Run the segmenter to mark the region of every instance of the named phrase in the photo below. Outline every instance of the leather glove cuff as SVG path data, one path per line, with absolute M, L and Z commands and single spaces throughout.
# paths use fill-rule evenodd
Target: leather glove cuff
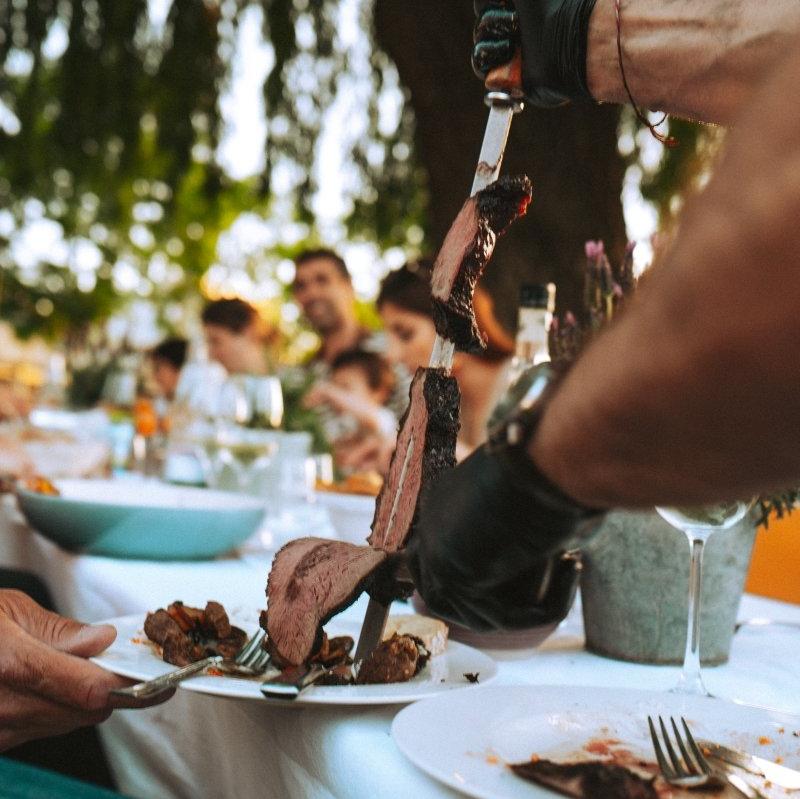
M 596 0 L 563 0 L 546 2 L 527 0 L 516 0 L 522 51 L 524 93 L 533 104 L 548 107 L 561 104 L 568 100 L 592 100 L 587 81 L 586 64 L 589 22 Z
M 555 107 L 572 100 L 592 100 L 588 88 L 586 64 L 589 22 L 596 0 L 517 0 L 513 3 L 508 0 L 475 0 L 476 22 L 472 55 L 473 69 L 483 80 L 491 70 L 510 61 L 516 48 L 521 46 L 522 54 L 524 93 L 530 101 L 541 107 Z

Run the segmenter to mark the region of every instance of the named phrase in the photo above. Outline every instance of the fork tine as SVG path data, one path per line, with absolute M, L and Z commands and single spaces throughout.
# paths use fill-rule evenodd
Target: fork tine
M 265 635 L 265 630 L 260 630 L 249 639 L 235 657 L 235 662 L 240 665 L 245 665 L 250 658 L 252 658 L 259 649 Z
M 676 775 L 664 756 L 663 750 L 656 731 L 652 718 L 648 715 L 648 723 L 653 746 L 660 770 L 667 779 Z
M 712 774 L 713 770 L 694 739 L 692 734 L 684 717 L 681 717 L 682 725 L 686 735 L 686 739 L 698 764 L 704 773 L 708 774 Z M 675 725 L 674 718 L 671 722 Z
M 660 727 L 666 748 L 673 765 L 674 769 L 678 776 L 691 776 L 690 765 L 684 766 L 674 749 L 668 732 L 663 719 L 660 715 L 658 719 Z
M 256 655 L 247 665 L 255 671 L 259 672 L 265 669 L 270 659 L 270 653 L 262 649 Z
M 679 730 L 674 717 L 670 717 L 671 725 L 675 735 L 675 739 L 683 757 L 685 763 L 689 772 L 694 774 L 701 773 L 707 773 L 703 767 L 702 756 L 701 754 L 696 763 L 685 744 L 683 737 Z M 693 752 L 696 756 L 700 753 L 694 747 Z

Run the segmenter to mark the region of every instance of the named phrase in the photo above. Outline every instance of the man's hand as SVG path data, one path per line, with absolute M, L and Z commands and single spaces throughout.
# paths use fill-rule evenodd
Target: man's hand
M 510 62 L 517 49 L 521 47 L 524 95 L 534 104 L 543 107 L 556 107 L 571 100 L 592 99 L 587 87 L 586 70 L 587 39 L 589 20 L 596 0 L 515 0 L 474 0 L 476 19 L 472 57 L 473 70 L 485 81 L 490 72 Z
M 458 466 L 441 476 L 425 489 L 418 519 L 407 551 L 409 566 L 417 589 L 433 613 L 476 630 L 519 629 L 560 621 L 567 614 L 574 598 L 580 569 L 578 557 L 565 555 L 564 550 L 577 544 L 595 527 L 598 516 L 570 501 L 536 474 L 532 462 L 516 464 L 484 445 Z
M 75 728 L 99 723 L 107 719 L 113 709 L 124 707 L 145 707 L 162 701 L 173 694 L 160 697 L 156 703 L 109 697 L 110 689 L 130 685 L 130 681 L 118 677 L 86 660 L 106 649 L 114 640 L 117 631 L 109 625 L 88 626 L 44 610 L 24 593 L 0 589 L 0 751 L 32 739 L 62 734 Z

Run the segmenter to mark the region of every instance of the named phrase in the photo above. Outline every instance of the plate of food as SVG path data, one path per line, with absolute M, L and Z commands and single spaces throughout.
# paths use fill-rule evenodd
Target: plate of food
M 443 623 L 413 614 L 390 616 L 382 645 L 375 651 L 373 664 L 366 660 L 358 675 L 370 665 L 373 682 L 362 684 L 315 684 L 307 688 L 290 704 L 317 705 L 374 705 L 407 703 L 433 695 L 488 683 L 497 675 L 497 665 L 490 657 L 468 646 L 447 640 L 447 628 Z M 210 602 L 205 609 L 191 608 L 177 602 L 145 616 L 138 614 L 108 620 L 118 631 L 117 639 L 105 652 L 93 659 L 98 665 L 122 676 L 142 681 L 151 679 L 209 654 L 235 655 L 235 649 L 258 630 L 258 614 L 254 612 L 233 612 L 230 619 L 220 620 L 224 610 L 218 603 Z M 254 678 L 227 675 L 220 670 L 212 669 L 204 674 L 184 681 L 181 687 L 191 691 L 219 696 L 266 701 L 259 688 L 263 679 L 278 675 L 277 669 Z M 327 657 L 336 649 L 340 653 L 339 664 L 346 664 L 359 630 L 359 623 L 335 618 L 327 625 L 323 645 Z M 409 672 L 407 655 L 408 643 L 405 639 L 412 639 L 420 645 L 413 649 L 419 656 Z M 377 681 L 387 679 L 403 679 L 397 682 Z
M 264 502 L 254 497 L 193 487 L 170 485 L 153 480 L 65 479 L 22 484 L 17 489 L 18 504 L 31 526 L 67 550 L 105 556 L 154 560 L 192 560 L 212 557 L 237 547 L 258 529 L 265 512 Z
M 604 789 L 603 799 L 638 799 L 645 797 L 684 799 L 698 795 L 669 787 L 659 775 L 648 730 L 647 716 L 685 717 L 696 739 L 706 739 L 800 769 L 800 717 L 699 696 L 599 687 L 553 686 L 491 686 L 463 695 L 455 694 L 435 697 L 402 710 L 392 724 L 392 737 L 403 754 L 425 773 L 467 795 L 481 799 L 551 799 L 564 795 L 588 798 L 592 795 L 576 787 L 576 772 L 591 770 L 620 786 Z M 767 797 L 785 799 L 787 791 L 746 772 L 742 774 Z M 713 795 L 730 799 L 739 795 L 729 789 Z

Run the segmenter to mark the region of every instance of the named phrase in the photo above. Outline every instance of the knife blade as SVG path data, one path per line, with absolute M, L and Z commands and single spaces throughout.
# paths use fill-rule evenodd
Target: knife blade
M 499 175 L 513 115 L 522 109 L 522 104 L 509 93 L 502 91 L 489 91 L 486 96 L 486 102 L 490 109 L 470 194 L 471 196 L 494 182 Z M 354 659 L 354 668 L 356 672 L 365 658 L 369 656 L 382 639 L 390 607 L 370 598 L 359 636 Z M 450 370 L 453 362 L 454 346 L 453 342 L 437 334 L 428 367 Z M 405 455 L 403 467 L 396 488 L 388 528 L 393 524 L 411 456 L 416 445 L 412 435 Z
M 762 777 L 780 787 L 790 790 L 800 790 L 800 772 L 764 758 L 733 749 L 707 740 L 698 740 L 698 744 L 704 755 L 741 768 L 751 773 Z

